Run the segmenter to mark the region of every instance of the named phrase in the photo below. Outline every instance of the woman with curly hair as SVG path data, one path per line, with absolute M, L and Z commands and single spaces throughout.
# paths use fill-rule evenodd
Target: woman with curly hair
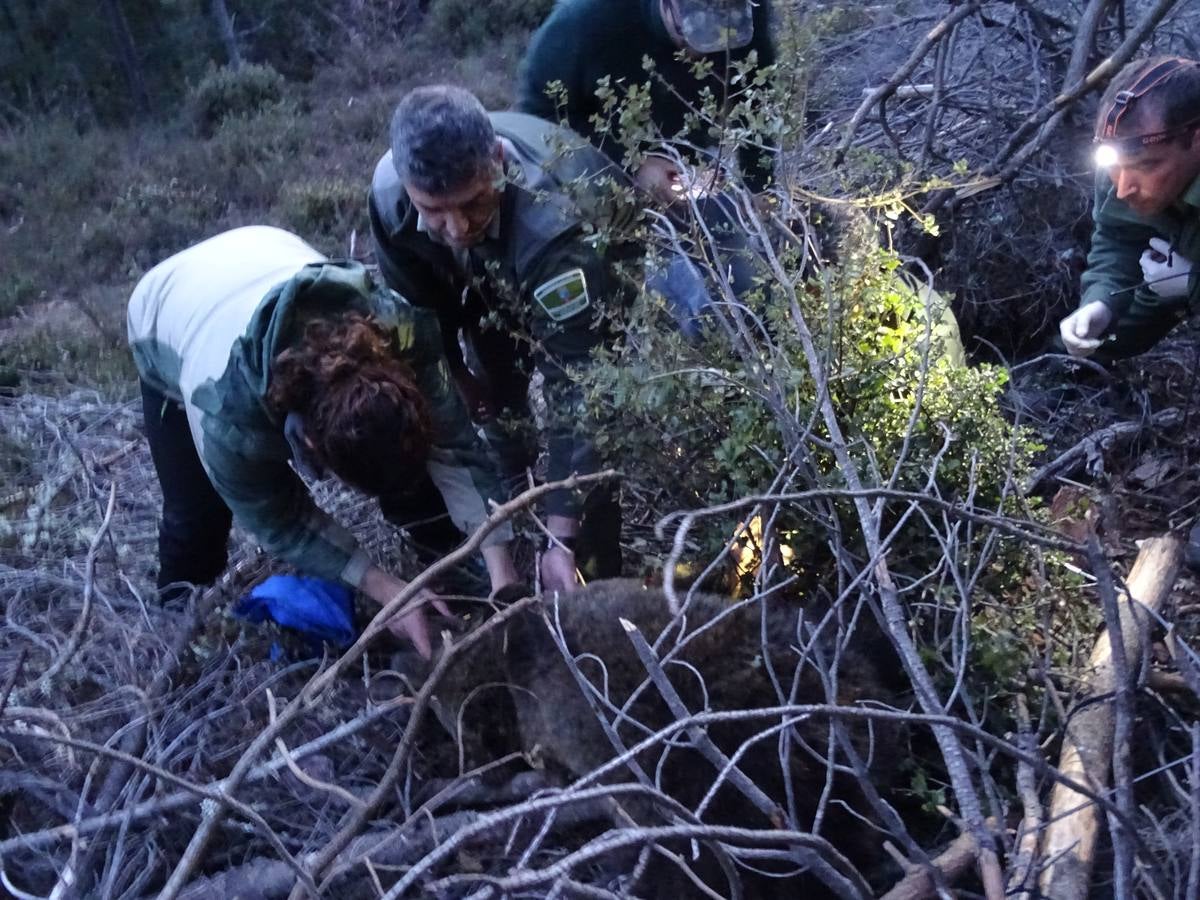
M 317 507 L 296 471 L 327 472 L 379 500 L 386 517 L 438 551 L 448 550 L 487 518 L 489 500 L 502 500 L 497 473 L 449 377 L 435 316 L 374 285 L 360 263 L 329 261 L 295 235 L 270 227 L 248 227 L 226 232 L 167 259 L 141 278 L 128 306 L 129 339 L 139 374 L 152 457 L 163 489 L 163 514 L 159 532 L 159 587 L 167 597 L 182 584 L 210 584 L 226 566 L 228 537 L 234 517 L 269 552 L 309 575 L 342 582 L 384 605 L 406 584 L 370 560 L 349 532 Z M 487 536 L 482 551 L 494 591 L 517 580 L 509 552 L 511 529 L 504 525 Z M 421 610 L 390 625 L 428 657 L 431 643 Z M 417 523 L 415 512 L 439 505 L 427 496 L 435 484 L 453 522 Z

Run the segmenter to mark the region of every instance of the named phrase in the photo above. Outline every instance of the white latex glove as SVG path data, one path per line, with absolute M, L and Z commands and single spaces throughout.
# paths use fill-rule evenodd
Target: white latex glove
M 1193 265 L 1191 261 L 1172 251 L 1169 242 L 1160 238 L 1150 238 L 1150 248 L 1143 252 L 1139 260 L 1143 275 L 1149 289 L 1160 297 L 1167 298 L 1183 297 L 1188 294 L 1189 278 Z
M 1085 304 L 1060 322 L 1060 333 L 1062 341 L 1067 351 L 1071 356 L 1084 357 L 1094 352 L 1102 343 L 1101 336 L 1112 320 L 1113 312 L 1104 302 L 1097 300 Z

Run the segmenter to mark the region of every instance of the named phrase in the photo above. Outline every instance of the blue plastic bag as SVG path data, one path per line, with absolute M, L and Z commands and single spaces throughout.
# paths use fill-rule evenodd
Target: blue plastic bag
M 269 618 L 279 624 L 297 631 L 311 639 L 315 652 L 319 652 L 319 642 L 326 641 L 340 647 L 348 645 L 354 638 L 352 591 L 340 583 L 309 577 L 289 575 L 274 575 L 258 585 L 237 603 L 232 614 L 253 623 L 260 623 Z

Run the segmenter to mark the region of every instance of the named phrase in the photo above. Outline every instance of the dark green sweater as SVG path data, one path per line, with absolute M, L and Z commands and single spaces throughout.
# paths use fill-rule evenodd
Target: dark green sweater
M 708 54 L 715 74 L 701 81 L 693 75 L 690 63 L 676 59 L 678 49 L 670 38 L 660 15 L 660 0 L 561 0 L 533 37 L 520 71 L 519 110 L 556 122 L 565 117 L 567 125 L 619 160 L 623 152 L 608 135 L 598 134 L 590 118 L 602 108 L 595 94 L 597 82 L 607 76 L 614 86 L 650 83 L 652 120 L 665 137 L 682 136 L 702 146 L 714 144 L 713 136 L 704 133 L 681 135 L 690 104 L 699 109 L 701 92 L 707 87 L 719 101 L 728 95 L 727 74 L 753 50 L 761 67 L 775 63 L 775 50 L 770 35 L 770 3 L 760 0 L 754 8 L 754 40 L 747 46 L 728 53 Z M 739 162 L 749 187 L 761 191 L 770 177 L 771 158 L 768 153 L 744 146 L 739 153 Z M 566 93 L 566 108 L 558 107 L 547 93 L 548 84 L 560 81 Z M 642 64 L 645 56 L 653 61 L 656 76 L 651 77 Z

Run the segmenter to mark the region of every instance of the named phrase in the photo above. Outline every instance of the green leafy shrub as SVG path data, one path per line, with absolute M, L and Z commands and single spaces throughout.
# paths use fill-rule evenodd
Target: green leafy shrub
M 335 246 L 342 245 L 347 235 L 354 229 L 361 235 L 367 233 L 363 184 L 342 178 L 329 178 L 285 184 L 280 206 L 282 215 L 288 227 L 311 240 L 325 239 Z
M 199 135 L 210 137 L 222 123 L 231 118 L 251 116 L 284 100 L 285 81 L 283 77 L 270 66 L 249 64 L 237 68 L 212 66 L 189 94 L 189 104 L 194 125 Z
M 203 236 L 225 206 L 220 198 L 206 185 L 192 186 L 174 177 L 165 182 L 134 183 L 119 194 L 104 217 L 84 234 L 82 250 L 93 271 L 114 274 L 122 271 L 132 273 L 143 271 Z
M 771 506 L 773 537 L 789 551 L 782 559 L 801 596 L 837 596 L 845 588 L 839 558 L 869 556 L 852 499 L 841 494 L 851 483 L 834 448 L 837 439 L 826 421 L 820 389 L 822 383 L 856 477 L 867 488 L 884 487 L 1023 518 L 1013 485 L 1028 473 L 1036 445 L 1031 434 L 1007 421 L 1000 407 L 1008 372 L 994 365 L 963 366 L 942 309 L 900 273 L 896 254 L 879 247 L 870 232 L 854 247 L 842 247 L 842 262 L 812 268 L 796 250 L 778 252 L 778 263 L 787 280 L 740 296 L 742 326 L 726 330 L 713 324 L 706 339 L 694 345 L 681 339 L 656 297 L 643 292 L 624 331 L 625 339 L 585 375 L 592 430 L 606 457 L 625 472 L 631 493 L 659 516 L 674 510 L 695 510 L 778 490 L 831 492 L 827 500 Z M 1039 551 L 1023 542 L 964 536 L 951 551 L 935 536 L 937 528 L 893 501 L 880 517 L 889 541 L 888 565 L 904 596 L 919 645 L 935 658 L 949 637 L 963 596 L 950 576 L 930 578 L 929 573 L 960 567 L 971 574 L 970 628 L 978 649 L 971 662 L 987 673 L 977 690 L 986 698 L 1014 691 L 1039 650 L 1030 640 L 1056 587 L 1035 576 Z M 686 559 L 704 565 L 727 554 L 734 532 L 749 514 L 744 509 L 698 520 L 689 534 Z M 660 569 L 674 534 L 661 539 L 641 532 L 631 546 L 641 552 L 644 569 Z M 801 320 L 811 332 L 811 350 L 806 350 Z
M 296 104 L 288 100 L 252 113 L 232 116 L 223 121 L 204 148 L 209 163 L 216 167 L 248 167 L 252 174 L 258 174 L 255 170 L 277 166 L 281 169 L 277 174 L 282 177 L 284 164 L 301 151 L 305 144 L 312 139 L 311 123 L 307 121 Z M 229 177 L 241 180 L 245 172 L 228 172 Z
M 430 32 L 435 39 L 452 40 L 457 48 L 474 48 L 495 40 L 499 32 L 511 32 L 527 31 L 537 27 L 548 15 L 554 4 L 553 0 L 433 0 L 428 9 Z
M 0 318 L 11 315 L 39 296 L 40 292 L 35 281 L 26 275 L 18 273 L 0 283 Z
M 6 380 L 16 375 L 19 379 L 12 384 L 25 386 L 24 374 L 29 373 L 30 389 L 42 393 L 51 393 L 74 386 L 89 386 L 113 396 L 130 396 L 136 384 L 137 373 L 125 341 L 114 343 L 86 332 L 65 335 L 38 332 L 7 339 L 0 346 L 0 377 Z

